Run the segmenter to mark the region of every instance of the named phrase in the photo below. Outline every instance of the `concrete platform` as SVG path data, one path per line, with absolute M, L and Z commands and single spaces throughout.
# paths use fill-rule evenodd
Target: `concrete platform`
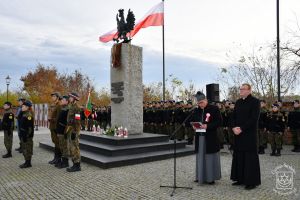
M 148 162 L 172 158 L 174 154 L 174 143 L 171 139 L 169 142 L 169 137 L 165 135 L 146 133 L 142 135 L 132 135 L 127 138 L 123 138 L 111 136 L 103 135 L 96 135 L 84 133 L 80 137 L 80 143 L 81 157 L 82 161 L 92 164 L 104 169 Z M 183 156 L 190 155 L 194 153 L 194 146 L 188 146 L 185 141 L 177 141 L 176 147 L 177 151 L 177 156 Z M 49 140 L 47 141 L 43 141 L 39 143 L 39 147 L 53 151 L 54 147 L 53 143 Z

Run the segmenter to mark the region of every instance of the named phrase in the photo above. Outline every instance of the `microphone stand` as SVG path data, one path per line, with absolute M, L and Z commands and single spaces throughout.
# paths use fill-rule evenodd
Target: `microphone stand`
M 182 186 L 180 187 L 176 185 L 176 158 L 177 156 L 176 151 L 176 147 L 177 141 L 176 143 L 176 138 L 175 136 L 178 131 L 186 122 L 192 115 L 193 114 L 195 109 L 197 108 L 195 107 L 190 110 L 191 112 L 184 120 L 177 129 L 176 128 L 172 134 L 171 133 L 171 138 L 174 138 L 174 152 L 173 156 L 174 164 L 174 173 L 173 171 L 174 175 L 173 184 L 172 186 L 161 185 L 160 187 L 174 188 L 173 189 L 173 190 L 170 196 L 173 196 L 175 192 L 175 191 L 177 188 L 188 189 L 192 189 L 192 187 L 182 187 Z

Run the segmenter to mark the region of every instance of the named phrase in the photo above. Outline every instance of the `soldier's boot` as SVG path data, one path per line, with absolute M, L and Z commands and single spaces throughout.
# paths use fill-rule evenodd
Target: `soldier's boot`
M 64 168 L 69 167 L 69 165 L 68 158 L 66 158 L 62 157 L 62 161 L 58 167 L 56 167 L 60 169 Z
M 54 165 L 52 164 L 56 164 L 58 160 L 59 156 L 58 158 L 57 154 L 55 154 L 53 160 L 52 160 L 47 163 Z
M 272 154 L 271 152 L 270 156 L 275 156 L 275 151 L 277 150 L 273 149 L 272 150 Z
M 11 151 L 8 151 L 7 154 L 3 155 L 2 158 L 8 158 L 12 157 Z
M 296 145 L 294 145 L 294 149 L 290 150 L 293 152 L 300 152 L 300 146 Z
M 15 148 L 15 151 L 20 151 L 21 149 L 21 143 L 20 146 L 17 148 Z
M 295 151 L 293 151 L 299 153 L 300 151 L 300 145 L 297 145 Z
M 264 147 L 260 146 L 262 147 L 259 147 L 258 155 L 259 154 L 265 154 Z
M 61 165 L 62 161 L 62 158 L 60 157 L 58 157 L 57 161 L 54 165 L 55 167 L 59 167 L 57 166 Z
M 275 156 L 281 156 L 281 150 L 279 149 L 277 149 Z
M 187 144 L 189 145 L 192 145 L 193 143 L 193 138 L 188 138 L 187 142 L 188 140 Z
M 25 163 L 19 166 L 21 168 L 27 168 L 32 167 L 31 162 L 31 160 L 26 160 Z
M 74 163 L 73 166 L 66 169 L 67 172 L 72 172 L 81 171 L 80 162 L 78 163 Z

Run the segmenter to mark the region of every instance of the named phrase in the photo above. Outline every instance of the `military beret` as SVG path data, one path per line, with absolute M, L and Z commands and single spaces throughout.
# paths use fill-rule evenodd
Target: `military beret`
M 25 100 L 25 98 L 22 98 L 22 97 L 17 100 L 20 101 L 24 102 Z
M 260 100 L 260 102 L 266 103 L 266 101 L 264 100 Z
M 206 99 L 206 96 L 200 91 L 199 91 L 194 95 L 198 102 L 199 101 Z
M 31 101 L 27 100 L 22 104 L 29 107 L 31 107 L 32 105 Z
M 64 99 L 68 100 L 69 98 L 69 96 L 68 95 L 65 95 L 61 96 L 61 99 Z
M 271 105 L 273 106 L 271 107 L 279 107 L 279 104 L 275 103 Z
M 79 97 L 77 93 L 71 92 L 73 93 L 68 93 L 70 94 L 67 96 L 72 97 L 76 100 L 79 101 Z
M 60 93 L 56 92 L 51 93 L 51 96 L 55 96 L 59 98 L 60 97 Z
M 294 100 L 294 103 L 298 103 L 299 105 L 299 100 Z
M 8 101 L 4 103 L 5 106 L 5 104 L 11 107 L 12 106 L 11 102 Z

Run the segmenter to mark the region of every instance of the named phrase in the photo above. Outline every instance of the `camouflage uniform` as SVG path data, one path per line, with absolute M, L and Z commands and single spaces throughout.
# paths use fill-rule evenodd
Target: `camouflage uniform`
M 6 148 L 7 152 L 7 154 L 2 157 L 5 158 L 11 157 L 11 153 L 13 141 L 13 137 L 14 121 L 14 115 L 11 110 L 12 109 L 9 109 L 5 110 L 2 121 L 2 127 L 4 131 L 4 144 Z
M 267 130 L 269 134 L 268 133 L 269 140 L 270 145 L 271 143 L 272 154 L 271 152 L 272 157 L 273 155 L 280 156 L 280 151 L 282 148 L 282 141 L 283 135 L 285 128 L 285 116 L 280 112 L 275 112 L 273 111 L 267 115 Z M 276 153 L 274 152 L 277 151 Z
M 34 127 L 34 122 L 33 113 L 30 111 L 24 111 L 20 120 L 20 128 L 21 142 L 23 151 L 23 155 L 25 159 L 26 162 L 23 165 L 30 166 L 31 168 L 31 160 L 33 152 L 33 145 Z M 20 167 L 23 168 L 22 165 Z M 28 165 L 25 164 L 27 163 Z
M 56 164 L 59 160 L 61 157 L 61 152 L 59 146 L 59 140 L 57 134 L 56 128 L 58 116 L 60 112 L 61 108 L 60 104 L 59 106 L 59 101 L 56 102 L 50 106 L 49 113 L 49 118 L 48 118 L 50 123 L 49 127 L 51 134 L 51 139 L 54 144 L 55 147 L 54 152 L 54 159 L 50 161 L 49 160 L 49 164 Z
M 296 152 L 300 152 L 300 108 L 294 108 L 293 111 L 290 112 L 288 116 L 288 127 L 289 127 L 292 134 L 293 140 L 294 149 L 291 151 Z
M 264 149 L 267 147 L 268 135 L 266 131 L 267 109 L 265 108 L 261 108 L 259 120 L 258 140 L 259 147 L 257 148 L 259 149 L 258 153 L 260 154 L 264 154 Z
M 76 163 L 80 163 L 80 153 L 79 144 L 80 126 L 80 109 L 76 103 L 71 103 L 73 104 L 69 104 L 69 109 L 67 117 L 67 127 L 66 132 L 68 140 L 68 144 L 70 153 L 70 155 L 74 164 Z M 76 119 L 76 115 L 79 116 L 79 119 Z
M 57 135 L 58 135 L 60 151 L 62 152 L 62 157 L 67 158 L 68 156 L 67 140 L 66 128 L 67 124 L 68 106 L 66 105 L 67 106 L 62 106 L 57 122 Z

